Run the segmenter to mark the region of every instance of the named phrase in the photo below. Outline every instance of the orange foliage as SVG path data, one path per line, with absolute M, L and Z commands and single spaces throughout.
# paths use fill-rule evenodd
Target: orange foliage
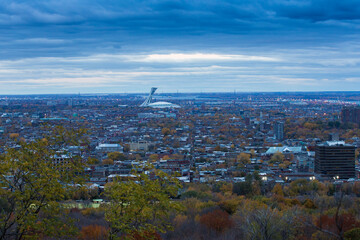
M 17 133 L 10 133 L 9 136 L 10 138 L 14 139 L 19 137 L 19 134 Z
M 79 239 L 84 240 L 104 240 L 108 239 L 108 235 L 109 233 L 107 228 L 103 226 L 95 225 L 91 225 L 83 227 L 82 228 L 80 232 L 80 236 Z
M 228 213 L 219 209 L 213 211 L 203 215 L 200 218 L 200 223 L 208 227 L 209 228 L 214 230 L 218 232 L 223 232 L 227 229 L 232 227 L 234 224 Z
M 316 224 L 318 227 L 332 232 L 336 234 L 340 234 L 340 230 L 343 233 L 350 230 L 354 228 L 360 227 L 360 221 L 358 221 L 354 215 L 350 213 L 344 213 L 339 215 L 338 219 L 336 222 L 335 216 L 322 215 L 318 220 L 317 218 Z
M 145 231 L 141 232 L 139 231 L 135 231 L 130 237 L 130 239 L 137 240 L 160 240 L 162 239 L 159 233 L 151 231 Z

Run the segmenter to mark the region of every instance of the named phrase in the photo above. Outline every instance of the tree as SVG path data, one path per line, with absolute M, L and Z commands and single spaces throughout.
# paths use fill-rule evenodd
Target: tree
M 283 192 L 282 187 L 281 185 L 277 183 L 274 187 L 271 192 L 280 197 L 284 197 L 284 193 Z
M 10 138 L 15 139 L 19 137 L 19 134 L 17 133 L 10 133 L 9 136 Z
M 92 165 L 94 165 L 99 163 L 99 160 L 95 158 L 89 157 L 87 163 L 87 164 Z
M 344 235 L 345 239 L 350 240 L 358 240 L 360 235 L 360 228 L 354 228 L 346 232 L 345 233 Z
M 214 230 L 219 233 L 223 232 L 227 229 L 232 227 L 233 226 L 233 222 L 230 217 L 228 213 L 219 209 L 215 210 L 205 214 L 200 217 L 200 223 L 204 225 L 210 229 Z
M 218 145 L 214 147 L 214 151 L 221 151 L 221 147 Z
M 30 142 L 19 141 L 20 149 L 7 148 L 5 153 L 0 156 L 0 199 L 4 204 L 0 212 L 0 239 L 22 239 L 26 238 L 39 239 L 39 236 L 59 236 L 68 235 L 75 232 L 70 223 L 65 224 L 62 215 L 62 205 L 58 202 L 64 199 L 66 194 L 72 187 L 75 183 L 81 183 L 82 178 L 77 174 L 84 169 L 84 165 L 80 158 L 74 156 L 65 161 L 60 164 L 54 161 L 57 149 L 61 149 L 67 145 L 79 144 L 84 142 L 81 136 L 85 133 L 83 130 L 73 131 L 67 131 L 63 128 L 59 127 L 54 129 L 54 133 L 45 138 Z M 77 135 L 79 142 L 72 138 Z
M 112 152 L 107 154 L 108 158 L 114 161 L 122 161 L 126 160 L 126 156 L 122 153 L 118 152 Z
M 110 239 L 116 239 L 122 237 L 133 240 L 135 235 L 152 233 L 163 232 L 168 229 L 172 229 L 168 219 L 170 212 L 180 210 L 180 205 L 170 199 L 177 196 L 180 185 L 177 179 L 168 175 L 161 171 L 151 169 L 154 179 L 151 179 L 146 173 L 133 173 L 137 181 L 115 182 L 105 187 L 105 196 L 109 199 L 109 203 L 105 207 L 105 220 L 109 223 L 110 231 Z
M 102 162 L 103 165 L 113 165 L 114 164 L 114 160 L 113 160 L 109 158 L 108 159 L 104 159 Z
M 252 158 L 256 157 L 256 153 L 254 149 L 252 149 L 250 150 L 251 158 Z
M 238 223 L 238 227 L 243 230 L 247 239 L 271 240 L 274 239 L 293 239 L 297 226 L 298 221 L 297 216 L 300 213 L 295 209 L 291 209 L 287 211 L 281 212 L 276 209 L 272 209 L 268 207 L 260 207 L 259 209 L 253 210 L 244 209 L 243 212 L 238 212 L 237 215 L 240 216 Z
M 88 225 L 90 226 L 86 226 L 82 227 L 81 232 L 80 230 L 80 235 L 79 239 L 82 240 L 104 240 L 108 239 L 108 230 L 106 227 L 98 225 Z
M 245 178 L 245 182 L 241 182 L 235 183 L 233 185 L 233 193 L 237 194 L 238 195 L 247 195 L 252 193 L 252 175 L 248 174 Z
M 283 163 L 284 159 L 284 155 L 280 152 L 276 152 L 275 155 L 274 153 L 270 160 L 270 163 Z
M 320 215 L 314 224 L 313 220 L 309 218 L 306 224 L 312 227 L 318 231 L 317 234 L 322 235 L 328 239 L 332 238 L 344 240 L 345 239 L 344 233 L 352 229 L 360 227 L 360 221 L 358 221 L 356 217 L 353 213 L 349 212 L 342 212 L 341 210 L 344 200 L 344 192 L 340 190 L 334 197 L 336 204 L 336 211 L 333 216 L 322 213 L 322 206 L 320 206 Z
M 165 127 L 163 129 L 162 127 L 161 133 L 165 136 L 169 135 L 171 132 L 169 128 Z
M 149 158 L 151 162 L 155 162 L 159 160 L 159 158 L 158 154 L 151 154 L 149 157 Z
M 250 154 L 244 153 L 243 152 L 241 153 L 237 156 L 237 160 L 241 166 L 245 166 L 245 165 L 250 163 L 251 162 L 250 159 Z

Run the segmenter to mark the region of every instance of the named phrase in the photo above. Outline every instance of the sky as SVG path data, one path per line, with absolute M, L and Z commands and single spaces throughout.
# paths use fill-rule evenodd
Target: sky
M 229 92 L 314 91 L 360 91 L 360 0 L 188 0 L 120 0 L 0 0 L 0 94 L 124 93 L 147 92 L 153 87 L 158 87 L 158 92 Z

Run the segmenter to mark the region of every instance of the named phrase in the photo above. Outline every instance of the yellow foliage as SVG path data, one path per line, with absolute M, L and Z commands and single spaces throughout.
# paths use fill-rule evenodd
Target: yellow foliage
M 111 159 L 104 159 L 102 162 L 103 165 L 111 165 L 115 162 Z
M 284 197 L 284 193 L 283 192 L 282 187 L 281 185 L 277 183 L 274 187 L 272 191 L 272 193 L 273 193 L 280 196 Z
M 243 198 L 239 197 L 236 198 L 225 200 L 219 203 L 219 206 L 224 210 L 230 214 L 231 214 L 235 213 L 237 209 L 240 205 L 242 201 Z
M 187 216 L 186 216 L 182 214 L 178 214 L 180 215 L 176 215 L 176 217 L 174 219 L 175 226 L 178 227 L 180 226 L 188 219 Z
M 311 199 L 306 199 L 304 203 L 304 206 L 307 208 L 311 209 L 315 209 L 316 207 L 314 203 Z

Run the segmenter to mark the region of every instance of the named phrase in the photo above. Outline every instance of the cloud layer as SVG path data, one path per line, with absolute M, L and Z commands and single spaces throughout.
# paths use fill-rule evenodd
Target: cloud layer
M 268 1 L 252 0 L 237 1 L 231 0 L 209 0 L 193 1 L 177 0 L 167 1 L 161 0 L 136 1 L 98 0 L 0 1 L 0 94 L 33 93 L 115 92 L 146 92 L 150 86 L 157 86 L 164 91 L 268 91 L 360 90 L 359 83 L 360 67 L 360 2 L 355 0 L 338 1 L 334 0 L 272 0 Z

